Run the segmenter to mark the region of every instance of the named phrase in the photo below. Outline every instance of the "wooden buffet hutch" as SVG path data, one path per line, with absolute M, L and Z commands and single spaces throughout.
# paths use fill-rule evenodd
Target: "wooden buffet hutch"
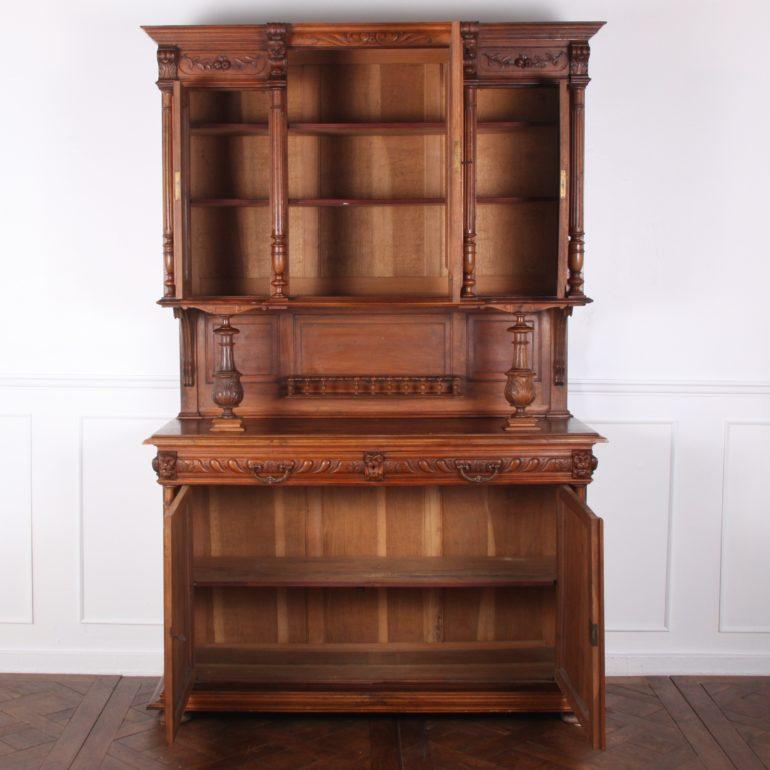
M 602 525 L 585 504 L 595 462 L 591 447 L 602 437 L 570 416 L 567 406 L 567 321 L 574 307 L 588 303 L 583 284 L 584 103 L 590 40 L 601 23 L 428 23 L 402 24 L 282 24 L 145 28 L 158 46 L 163 142 L 163 305 L 172 308 L 181 328 L 181 414 L 147 441 L 158 448 L 154 466 L 164 490 L 165 673 L 162 697 L 168 740 L 172 741 L 185 711 L 572 712 L 596 748 L 604 745 Z

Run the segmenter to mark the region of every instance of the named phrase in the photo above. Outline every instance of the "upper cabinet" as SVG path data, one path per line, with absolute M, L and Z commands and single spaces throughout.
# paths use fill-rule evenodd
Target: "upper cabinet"
M 159 86 L 163 94 L 164 148 L 164 301 L 268 303 L 272 306 L 393 300 L 475 306 L 509 300 L 571 305 L 583 302 L 582 149 L 582 93 L 587 83 L 588 40 L 600 24 L 492 24 L 456 23 L 373 25 L 270 25 L 227 27 L 149 27 L 146 31 L 159 43 Z

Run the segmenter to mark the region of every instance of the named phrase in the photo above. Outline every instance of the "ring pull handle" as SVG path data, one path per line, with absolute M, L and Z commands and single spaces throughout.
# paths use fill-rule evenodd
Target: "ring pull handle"
M 293 471 L 295 464 L 293 461 L 275 463 L 249 462 L 248 466 L 253 473 L 257 480 L 266 485 L 276 485 L 282 483 L 287 480 Z
M 467 461 L 455 461 L 455 468 L 462 479 L 470 483 L 482 484 L 492 481 L 502 469 L 503 464 L 501 460 L 495 461 L 483 461 L 479 462 Z

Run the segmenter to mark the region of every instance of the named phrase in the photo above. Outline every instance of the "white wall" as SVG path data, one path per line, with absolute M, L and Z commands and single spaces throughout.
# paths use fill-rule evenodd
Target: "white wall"
M 177 323 L 152 303 L 160 294 L 160 115 L 153 44 L 138 29 L 139 24 L 258 21 L 462 18 L 501 20 L 605 19 L 610 23 L 593 41 L 587 132 L 587 288 L 597 303 L 575 313 L 571 334 L 571 408 L 609 437 L 589 498 L 606 522 L 608 672 L 770 672 L 770 510 L 770 333 L 764 310 L 770 278 L 765 209 L 770 156 L 770 104 L 763 94 L 761 45 L 746 30 L 768 28 L 770 5 L 766 0 L 551 2 L 525 4 L 374 0 L 363 17 L 358 3 L 283 2 L 140 1 L 55 3 L 20 5 L 5 19 L 0 203 L 3 270 L 0 455 L 4 493 L 0 501 L 0 670 L 159 672 L 161 665 L 161 499 L 149 466 L 151 451 L 139 442 L 177 409 Z

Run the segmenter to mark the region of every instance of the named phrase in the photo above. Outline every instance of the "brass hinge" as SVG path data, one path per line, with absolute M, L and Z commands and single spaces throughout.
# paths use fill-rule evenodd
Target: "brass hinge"
M 174 196 L 177 201 L 181 200 L 181 172 L 177 170 L 174 174 Z
M 592 623 L 589 628 L 590 640 L 591 646 L 598 646 L 599 642 L 599 628 L 598 624 Z
M 560 173 L 560 199 L 565 199 L 567 190 L 567 173 L 565 169 L 562 169 Z

